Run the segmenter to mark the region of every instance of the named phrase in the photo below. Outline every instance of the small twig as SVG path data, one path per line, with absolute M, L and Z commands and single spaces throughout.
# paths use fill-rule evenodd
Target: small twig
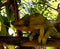
M 8 4 L 6 3 L 8 2 L 3 2 L 5 3 L 0 4 L 0 8 Z
M 58 10 L 46 4 L 47 6 L 57 11 Z

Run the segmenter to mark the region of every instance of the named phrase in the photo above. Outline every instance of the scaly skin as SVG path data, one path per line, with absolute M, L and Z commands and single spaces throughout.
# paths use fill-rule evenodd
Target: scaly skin
M 27 15 L 21 19 L 13 22 L 12 24 L 14 25 L 16 29 L 24 31 L 31 31 L 32 32 L 30 36 L 29 37 L 30 41 L 32 41 L 34 36 L 36 35 L 35 29 L 36 30 L 41 30 L 39 32 L 37 31 L 39 35 L 38 38 L 38 42 L 41 43 L 42 41 L 42 44 L 46 44 L 47 40 L 49 36 L 55 36 L 56 38 L 60 38 L 60 33 L 58 33 L 58 32 L 52 23 L 46 19 L 46 18 L 41 15 L 37 13 L 33 14 L 28 16 Z M 29 26 L 24 26 L 27 24 Z M 20 24 L 20 22 L 21 22 L 21 23 Z

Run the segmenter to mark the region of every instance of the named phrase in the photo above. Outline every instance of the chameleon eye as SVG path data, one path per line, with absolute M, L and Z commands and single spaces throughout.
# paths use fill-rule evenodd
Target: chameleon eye
M 24 21 L 22 20 L 18 23 L 22 25 L 24 24 Z

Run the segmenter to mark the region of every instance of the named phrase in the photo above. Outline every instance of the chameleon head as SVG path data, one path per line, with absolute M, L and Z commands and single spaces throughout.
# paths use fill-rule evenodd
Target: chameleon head
M 11 22 L 12 25 L 15 26 L 22 26 L 24 24 L 24 20 L 20 20 L 22 19 Z

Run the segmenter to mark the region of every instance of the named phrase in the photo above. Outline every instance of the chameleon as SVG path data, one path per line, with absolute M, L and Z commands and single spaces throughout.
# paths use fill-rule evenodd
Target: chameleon
M 12 22 L 12 24 L 17 30 L 26 31 L 31 31 L 32 32 L 29 37 L 29 40 L 32 41 L 37 32 L 39 34 L 38 39 L 38 43 L 46 44 L 47 40 L 50 36 L 54 36 L 56 38 L 60 38 L 60 34 L 54 26 L 55 25 L 48 20 L 47 19 L 47 18 L 38 13 L 35 13 L 31 15 L 26 14 L 23 18 Z

